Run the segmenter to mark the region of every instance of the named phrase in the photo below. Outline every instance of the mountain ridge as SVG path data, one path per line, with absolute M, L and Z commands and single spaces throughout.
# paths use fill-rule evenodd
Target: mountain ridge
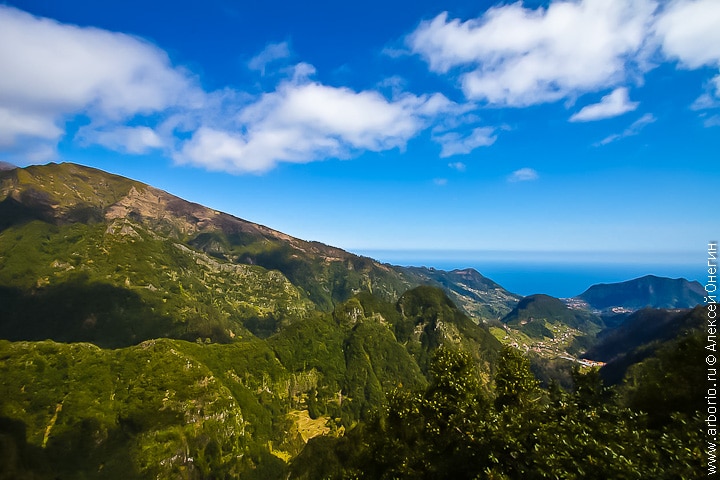
M 134 227 L 126 225 L 127 221 L 147 226 L 173 238 L 182 244 L 228 262 L 260 266 L 269 270 L 278 269 L 295 284 L 304 284 L 311 299 L 326 310 L 332 310 L 331 305 L 367 288 L 391 300 L 397 300 L 402 292 L 413 286 L 428 283 L 443 287 L 465 311 L 476 317 L 492 318 L 509 310 L 520 297 L 504 290 L 498 285 L 492 289 L 474 288 L 487 280 L 477 272 L 464 288 L 449 289 L 445 272 L 419 268 L 406 269 L 385 264 L 319 242 L 302 240 L 264 226 L 180 198 L 145 184 L 93 168 L 65 163 L 19 169 L 0 173 L 0 212 L 6 220 L 0 223 L 0 231 L 12 224 L 40 220 L 56 224 L 105 222 L 131 233 Z M 336 278 L 336 270 L 348 268 L 355 273 L 353 282 Z M 487 303 L 496 305 L 490 312 L 486 307 Z

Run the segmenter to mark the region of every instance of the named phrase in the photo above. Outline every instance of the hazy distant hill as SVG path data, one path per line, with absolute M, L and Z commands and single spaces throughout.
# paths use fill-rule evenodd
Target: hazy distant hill
M 635 279 L 618 283 L 593 285 L 584 292 L 576 297 L 588 303 L 592 309 L 607 310 L 616 307 L 633 310 L 649 307 L 654 308 L 692 308 L 702 303 L 705 292 L 702 286 L 697 281 L 690 282 L 684 278 L 673 279 L 649 275 Z

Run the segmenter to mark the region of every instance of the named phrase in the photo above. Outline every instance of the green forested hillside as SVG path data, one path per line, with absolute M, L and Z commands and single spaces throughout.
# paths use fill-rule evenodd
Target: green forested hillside
M 604 326 L 601 318 L 583 309 L 570 308 L 562 301 L 556 298 L 541 294 L 537 294 L 523 298 L 514 309 L 502 319 L 503 325 L 525 335 L 533 349 L 546 357 L 555 358 L 571 355 L 576 356 L 584 352 L 591 344 L 595 335 L 601 331 Z
M 679 342 L 697 332 L 707 321 L 706 310 L 702 307 L 697 307 L 691 310 L 678 310 L 644 309 L 629 316 L 621 326 L 604 332 L 599 338 L 596 344 L 586 353 L 587 357 L 608 362 L 601 371 L 603 377 L 608 383 L 615 384 L 621 382 L 626 375 L 628 368 L 654 355 L 660 350 L 672 349 Z
M 272 352 L 262 341 L 250 341 L 228 345 L 197 345 L 181 341 L 161 339 L 118 350 L 104 350 L 87 343 L 62 344 L 53 342 L 0 342 L 0 368 L 3 380 L 0 413 L 6 427 L 3 433 L 3 460 L 6 478 L 32 478 L 30 472 L 42 478 L 171 478 L 185 475 L 196 479 L 212 475 L 221 478 L 252 471 L 267 472 L 257 478 L 271 478 L 270 472 L 282 472 L 283 462 L 269 453 L 267 442 L 277 442 L 277 448 L 291 451 L 299 447 L 286 413 L 291 378 Z
M 460 345 L 475 353 L 478 378 L 489 380 L 491 364 L 500 348 L 499 342 L 457 310 L 441 291 L 431 288 L 411 290 L 395 305 L 366 296 L 362 301 L 354 298 L 339 307 L 333 315 L 317 313 L 288 325 L 264 341 L 250 334 L 221 345 L 200 339 L 195 342 L 166 339 L 148 340 L 133 346 L 111 350 L 88 343 L 1 341 L 0 348 L 2 385 L 0 408 L 6 445 L 3 460 L 8 471 L 46 476 L 57 470 L 72 478 L 168 478 L 178 474 L 195 478 L 255 475 L 259 478 L 278 478 L 305 444 L 294 412 L 305 411 L 328 433 L 338 432 L 368 420 L 387 403 L 389 394 L 399 387 L 417 389 L 428 385 L 428 376 L 420 365 L 440 346 Z M 400 342 L 395 334 L 404 324 L 419 327 Z M 133 468 L 127 477 L 119 474 L 129 465 Z

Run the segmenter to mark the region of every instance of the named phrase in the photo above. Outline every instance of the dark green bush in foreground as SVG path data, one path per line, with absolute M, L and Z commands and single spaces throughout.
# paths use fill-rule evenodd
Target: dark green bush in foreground
M 440 348 L 432 361 L 432 384 L 422 391 L 397 390 L 386 410 L 378 414 L 373 421 L 352 431 L 344 438 L 336 440 L 322 439 L 312 441 L 290 467 L 294 478 L 455 479 L 693 479 L 703 472 L 702 424 L 693 413 L 676 412 L 663 418 L 662 423 L 650 421 L 669 408 L 661 399 L 647 414 L 626 406 L 614 390 L 603 386 L 597 371 L 574 374 L 575 390 L 567 393 L 553 386 L 548 390 L 541 389 L 529 369 L 529 363 L 516 349 L 504 348 L 497 367 L 494 395 L 489 396 L 481 389 L 470 355 Z M 685 360 L 672 368 L 685 369 L 691 360 Z M 639 394 L 632 390 L 630 398 L 636 402 Z

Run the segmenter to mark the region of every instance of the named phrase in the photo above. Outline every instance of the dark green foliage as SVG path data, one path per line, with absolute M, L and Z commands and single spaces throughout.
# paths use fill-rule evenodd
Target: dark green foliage
M 321 285 L 313 281 L 317 274 L 311 262 L 306 261 L 295 254 L 295 250 L 291 247 L 287 245 L 278 245 L 271 248 L 267 248 L 254 256 L 253 261 L 257 264 L 269 270 L 278 270 L 284 274 L 293 284 L 306 286 L 306 292 L 311 300 L 321 308 L 327 310 L 333 306 L 332 295 L 324 291 Z
M 269 315 L 266 317 L 253 316 L 242 320 L 243 326 L 249 330 L 255 336 L 263 339 L 268 337 L 275 333 L 279 330 L 281 323 L 273 315 Z
M 113 348 L 134 344 L 146 339 L 175 335 L 172 318 L 159 314 L 135 292 L 107 284 L 89 281 L 86 275 L 79 274 L 61 284 L 40 288 L 30 293 L 14 288 L 0 287 L 0 337 L 12 340 L 42 340 L 50 338 L 60 341 L 80 341 L 91 342 L 103 347 Z M 225 338 L 224 332 L 192 331 L 189 336 L 209 336 Z
M 704 320 L 702 307 L 698 307 L 691 315 L 689 310 L 672 311 L 657 309 L 646 309 L 640 310 L 627 317 L 623 323 L 616 328 L 606 330 L 599 336 L 599 340 L 588 353 L 589 357 L 609 362 L 641 345 L 671 340 L 689 329 L 698 325 Z
M 401 314 L 396 304 L 391 302 L 385 301 L 375 296 L 368 292 L 361 292 L 355 297 L 363 309 L 366 316 L 379 315 L 389 323 L 389 324 L 394 325 L 399 322 L 401 318 Z
M 572 341 L 565 350 L 571 355 L 578 357 L 583 357 L 590 358 L 596 360 L 595 358 L 590 356 L 585 353 L 593 347 L 596 341 L 596 337 L 589 335 L 582 336 L 575 336 Z
M 517 329 L 529 336 L 531 338 L 540 339 L 544 338 L 551 339 L 555 337 L 551 330 L 546 327 L 544 318 L 530 318 L 526 324 L 514 325 Z
M 27 443 L 27 429 L 24 422 L 5 417 L 0 417 L 0 480 L 22 480 L 40 478 L 50 478 L 50 472 L 45 469 L 46 462 L 44 450 L 40 448 Z
M 353 418 L 367 420 L 371 412 L 386 403 L 386 393 L 398 387 L 419 388 L 425 385 L 425 380 L 420 370 L 408 353 L 395 339 L 394 335 L 385 325 L 367 320 L 359 324 L 354 328 L 345 343 L 344 348 L 347 371 L 343 390 L 348 398 L 348 407 Z
M 455 270 L 448 272 L 431 268 L 417 267 L 407 267 L 399 269 L 406 275 L 420 278 L 423 284 L 441 288 L 448 294 L 455 303 L 462 306 L 466 312 L 476 318 L 486 321 L 491 321 L 499 319 L 510 312 L 522 297 L 507 291 L 499 285 L 473 269 Z
M 290 468 L 291 478 L 446 479 L 488 478 L 493 479 L 691 479 L 701 473 L 704 442 L 694 406 L 676 410 L 660 424 L 649 422 L 646 415 L 621 403 L 614 389 L 604 386 L 597 369 L 584 374 L 574 371 L 574 391 L 568 393 L 553 387 L 544 392 L 530 373 L 529 362 L 517 351 L 507 348 L 501 352 L 495 377 L 495 391 L 490 399 L 481 387 L 471 356 L 447 349 L 438 349 L 431 365 L 433 380 L 424 391 L 400 390 L 391 397 L 388 408 L 365 426 L 359 426 L 342 439 L 311 442 Z M 683 368 L 665 364 L 661 369 L 671 376 Z M 674 353 L 682 355 L 682 348 Z
M 517 350 L 510 347 L 503 347 L 498 362 L 498 366 L 494 377 L 495 385 L 495 407 L 500 412 L 507 410 L 524 412 L 537 409 L 543 396 L 537 380 L 530 370 L 530 362 Z
M 188 241 L 188 245 L 200 251 L 207 253 L 212 256 L 221 259 L 228 259 L 227 254 L 232 250 L 229 243 L 225 236 L 218 232 L 203 232 Z
M 128 222 L 114 226 L 74 224 L 59 227 L 35 221 L 18 228 L 13 227 L 0 233 L 0 250 L 8 253 L 0 258 L 0 293 L 4 301 L 0 306 L 0 335 L 15 339 L 53 339 L 61 341 L 91 341 L 102 346 L 116 347 L 131 345 L 150 338 L 169 337 L 191 340 L 208 338 L 217 342 L 227 342 L 234 336 L 248 335 L 245 322 L 260 335 L 268 336 L 283 324 L 306 315 L 313 306 L 280 274 L 252 266 L 225 266 L 206 256 L 158 239 L 140 225 Z
M 56 472 L 76 478 L 168 478 L 179 474 L 192 478 L 226 478 L 253 471 L 273 475 L 284 472 L 284 462 L 268 453 L 267 442 L 272 441 L 279 445 L 289 428 L 286 418 L 287 373 L 271 351 L 260 341 L 227 345 L 198 345 L 181 341 L 157 340 L 126 349 L 108 351 L 86 344 L 65 345 L 49 342 L 23 343 L 0 342 L 0 374 L 4 380 L 0 388 L 0 416 L 9 419 L 3 425 L 10 425 L 7 453 L 14 460 L 0 472 L 30 470 L 37 473 Z M 23 457 L 39 447 L 41 453 L 29 467 Z
M 577 364 L 573 361 L 560 358 L 548 358 L 534 354 L 529 354 L 528 357 L 531 363 L 531 370 L 533 374 L 539 381 L 543 388 L 549 388 L 553 383 L 567 391 L 572 390 L 573 386 L 572 373 L 573 369 Z
M 364 434 L 368 446 L 350 460 L 359 463 L 354 466 L 363 478 L 467 478 L 468 466 L 474 464 L 480 450 L 476 448 L 479 440 L 477 427 L 485 416 L 489 407 L 476 366 L 469 354 L 442 348 L 435 353 L 431 367 L 432 381 L 425 391 L 398 391 L 392 398 L 386 415 L 373 422 Z
M 36 220 L 40 220 L 46 215 L 10 197 L 8 197 L 1 201 L 0 202 L 0 232 L 13 225 L 21 225 Z
M 619 327 L 603 333 L 593 347 L 588 350 L 585 357 L 608 362 L 602 370 L 603 377 L 607 383 L 614 384 L 621 382 L 629 367 L 650 357 L 659 349 L 666 345 L 674 345 L 677 340 L 697 331 L 706 320 L 705 309 L 700 306 L 692 310 L 670 311 L 654 309 L 645 309 L 634 313 Z
M 699 329 L 673 342 L 662 345 L 653 356 L 631 366 L 628 371 L 621 389 L 626 404 L 635 410 L 640 410 L 648 413 L 652 425 L 665 425 L 671 422 L 673 414 L 680 412 L 688 419 L 708 405 L 705 397 L 707 393 L 707 371 L 703 363 L 706 353 L 704 349 L 707 344 L 706 331 Z
M 284 366 L 291 372 L 299 372 L 317 370 L 322 376 L 327 387 L 336 392 L 346 371 L 344 354 L 342 348 L 346 332 L 325 314 L 317 314 L 302 322 L 298 322 L 288 326 L 276 335 L 267 340 Z

